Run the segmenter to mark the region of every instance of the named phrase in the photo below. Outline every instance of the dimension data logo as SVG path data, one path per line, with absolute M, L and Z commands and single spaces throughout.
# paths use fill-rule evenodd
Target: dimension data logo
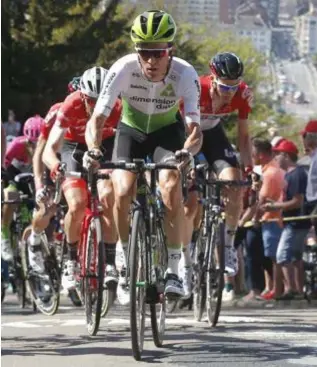
M 177 102 L 174 100 L 168 100 L 164 98 L 150 98 L 133 96 L 129 98 L 132 101 L 146 103 L 151 103 L 155 104 L 155 108 L 158 109 L 169 109 Z
M 174 89 L 173 88 L 171 84 L 169 84 L 160 94 L 160 96 L 167 97 L 175 97 Z

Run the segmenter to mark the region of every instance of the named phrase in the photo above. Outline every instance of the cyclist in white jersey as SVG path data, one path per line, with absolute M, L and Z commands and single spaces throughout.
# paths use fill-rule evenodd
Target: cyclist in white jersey
M 100 145 L 100 130 L 103 126 L 105 116 L 108 116 L 117 97 L 121 94 L 123 111 L 121 121 L 118 126 L 112 159 L 116 161 L 120 160 L 131 161 L 135 158 L 145 159 L 148 155 L 156 162 L 177 162 L 176 156 L 180 155 L 184 161 L 189 161 L 190 155 L 198 153 L 202 143 L 202 135 L 200 129 L 200 112 L 199 107 L 200 87 L 198 75 L 193 67 L 184 60 L 174 57 L 172 53 L 172 43 L 176 33 L 176 25 L 172 17 L 164 11 L 152 10 L 143 13 L 135 19 L 131 31 L 131 38 L 135 45 L 136 53 L 130 54 L 118 60 L 110 69 L 102 92 L 99 97 L 93 114 L 87 125 L 86 138 L 88 148 L 98 154 Z M 184 223 L 184 215 L 179 171 L 165 170 L 159 173 L 159 185 L 166 210 L 166 222 L 165 228 L 167 237 L 168 259 L 165 293 L 170 294 L 184 295 L 182 283 L 178 276 L 178 264 L 181 256 L 182 230 Z M 121 265 L 117 262 L 121 275 L 119 281 L 118 292 L 125 294 L 126 303 L 129 302 L 128 291 L 124 283 L 124 272 L 126 265 L 125 250 L 128 244 L 129 232 L 128 218 L 131 201 L 135 187 L 135 174 L 124 170 L 115 170 L 112 175 L 115 194 L 114 212 L 119 238 L 116 251 L 121 253 Z M 184 100 L 184 113 L 185 125 L 179 113 L 179 101 Z M 185 132 L 186 126 L 188 135 L 187 140 Z

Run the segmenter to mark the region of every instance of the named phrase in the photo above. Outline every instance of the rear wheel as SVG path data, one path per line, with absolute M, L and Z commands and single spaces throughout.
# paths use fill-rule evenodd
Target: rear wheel
M 91 218 L 88 226 L 86 242 L 86 248 L 85 275 L 83 283 L 84 287 L 84 298 L 87 328 L 89 335 L 95 335 L 98 331 L 100 322 L 102 306 L 103 294 L 104 266 L 105 261 L 104 246 L 102 238 L 101 222 L 99 218 Z
M 10 283 L 11 281 L 13 291 L 17 294 L 18 301 L 21 307 L 21 308 L 25 308 L 26 304 L 26 285 L 25 278 L 22 267 L 21 254 L 21 240 L 19 236 L 13 230 L 11 233 L 11 244 L 13 248 L 14 254 L 13 262 L 13 266 L 10 273 L 11 273 L 10 278 L 11 276 Z
M 206 290 L 207 295 L 206 304 L 208 321 L 209 325 L 215 327 L 217 324 L 220 313 L 222 301 L 222 294 L 224 286 L 225 253 L 224 234 L 224 223 L 221 223 L 217 226 L 213 225 L 211 233 L 210 240 L 209 258 L 207 272 Z
M 77 289 L 69 289 L 68 292 L 68 296 L 70 299 L 72 303 L 75 307 L 81 307 L 83 305 L 78 291 Z
M 136 360 L 140 360 L 144 342 L 145 320 L 146 303 L 145 302 L 146 273 L 145 244 L 145 225 L 143 217 L 140 211 L 136 210 L 133 216 L 131 238 L 130 242 L 129 261 L 130 289 L 130 322 L 131 332 L 132 350 L 133 356 Z
M 55 255 L 54 249 L 49 246 L 45 233 L 41 235 L 41 249 L 45 264 L 45 274 L 39 274 L 33 271 L 29 264 L 28 245 L 28 239 L 31 233 L 31 228 L 29 227 L 25 229 L 22 237 L 21 254 L 23 272 L 30 295 L 37 309 L 42 313 L 48 316 L 54 315 L 57 311 L 59 306 L 60 296 L 59 289 L 60 291 L 60 272 Z
M 193 271 L 194 278 L 193 299 L 194 317 L 196 321 L 201 321 L 205 309 L 206 301 L 206 273 L 203 268 L 204 262 L 204 258 L 205 244 L 206 240 L 201 233 L 196 242 L 193 256 L 194 262 L 193 268 L 194 272 Z
M 152 332 L 154 343 L 157 347 L 161 347 L 163 345 L 163 341 L 165 332 L 166 308 L 166 299 L 164 295 L 164 277 L 167 266 L 167 249 L 165 244 L 163 232 L 161 228 L 157 228 L 156 247 L 151 246 L 152 250 L 153 264 L 155 272 L 155 276 L 156 280 L 152 279 L 152 282 L 155 281 L 158 295 L 158 304 L 151 304 L 150 306 L 151 322 Z

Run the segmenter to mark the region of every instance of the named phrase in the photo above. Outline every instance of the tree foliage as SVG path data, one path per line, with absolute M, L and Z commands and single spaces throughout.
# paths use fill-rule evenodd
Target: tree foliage
M 44 115 L 50 106 L 65 97 L 67 83 L 76 75 L 81 75 L 84 70 L 96 64 L 109 68 L 117 59 L 133 50 L 129 34 L 131 24 L 136 14 L 145 10 L 144 6 L 137 5 L 136 8 L 129 6 L 128 1 L 110 0 L 103 2 L 99 0 L 2 0 L 2 119 L 6 118 L 7 108 L 14 108 L 19 118 L 23 119 L 36 112 Z M 245 65 L 245 81 L 253 89 L 255 96 L 251 129 L 252 133 L 259 134 L 266 133 L 263 122 L 273 118 L 278 122 L 282 117 L 274 113 L 270 96 L 264 96 L 258 93 L 258 86 L 268 80 L 260 70 L 266 62 L 265 57 L 254 49 L 250 41 L 238 39 L 233 33 L 220 31 L 213 27 L 194 26 L 184 23 L 178 18 L 177 10 L 171 1 L 168 7 L 163 0 L 147 2 L 147 8 L 166 8 L 175 18 L 178 25 L 174 54 L 190 62 L 200 75 L 209 72 L 209 59 L 218 52 L 229 51 L 239 54 Z M 226 124 L 230 136 L 234 141 L 236 134 L 236 117 L 230 116 Z
M 4 36 L 2 41 L 2 53 L 4 57 L 2 90 L 5 97 L 2 101 L 2 115 L 4 119 L 8 107 L 15 109 L 20 117 L 24 118 L 36 112 L 44 114 L 52 103 L 64 98 L 68 81 L 75 75 L 80 75 L 86 69 L 95 64 L 109 67 L 119 57 L 128 52 L 130 45 L 128 34 L 133 9 L 127 7 L 123 10 L 119 0 L 110 0 L 106 2 L 106 6 L 102 8 L 100 0 L 31 0 L 27 1 L 21 0 L 3 0 L 2 5 L 2 28 Z

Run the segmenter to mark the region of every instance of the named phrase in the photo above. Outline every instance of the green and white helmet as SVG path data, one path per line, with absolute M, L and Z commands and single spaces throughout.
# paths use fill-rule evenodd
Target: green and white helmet
M 134 43 L 169 43 L 173 42 L 176 32 L 177 28 L 174 20 L 171 15 L 164 11 L 158 10 L 149 10 L 137 16 L 133 23 L 131 30 L 131 38 Z

